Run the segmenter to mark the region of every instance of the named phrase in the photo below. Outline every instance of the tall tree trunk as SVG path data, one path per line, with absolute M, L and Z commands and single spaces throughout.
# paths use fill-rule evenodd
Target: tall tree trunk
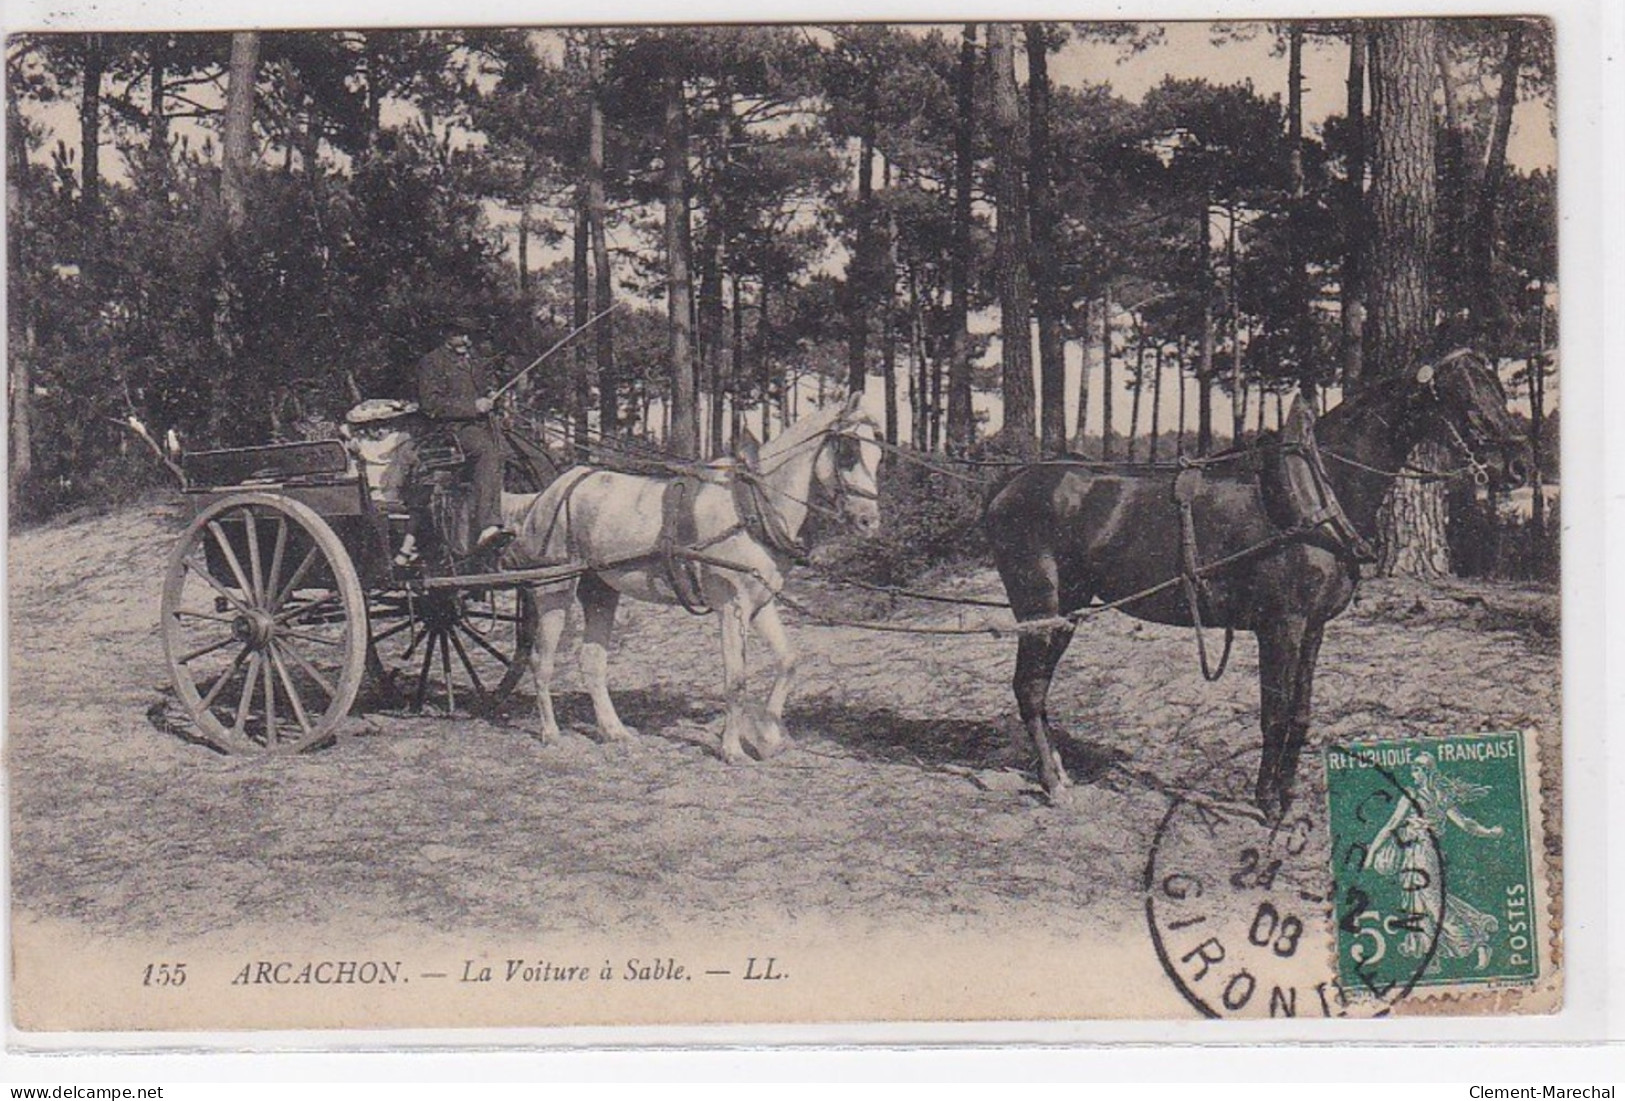
M 165 34 L 152 34 L 149 39 L 149 102 L 147 167 L 152 185 L 156 187 L 167 178 L 169 167 L 169 131 L 165 89 L 167 74 L 169 36 Z
M 578 186 L 575 201 L 575 216 L 573 238 L 572 288 L 572 329 L 580 329 L 589 320 L 591 286 L 589 262 L 590 255 L 588 207 L 584 189 Z M 571 408 L 576 452 L 579 459 L 586 461 L 590 451 L 590 434 L 589 411 L 592 405 L 589 349 L 585 341 L 577 340 L 571 348 L 572 378 L 572 393 Z
M 1199 362 L 1197 372 L 1198 400 L 1197 453 L 1205 456 L 1212 450 L 1212 383 L 1215 341 L 1215 321 L 1214 317 L 1211 234 L 1211 202 L 1204 197 L 1199 225 L 1200 231 L 1199 253 L 1202 270 L 1199 277 L 1203 304 Z
M 1237 228 L 1238 214 L 1235 202 L 1231 200 L 1226 209 L 1228 227 L 1226 243 L 1229 325 L 1231 336 L 1231 388 L 1233 419 L 1232 424 L 1232 445 L 1239 445 L 1244 432 L 1246 402 L 1243 378 L 1242 329 L 1237 290 Z
M 964 455 L 974 441 L 975 424 L 972 408 L 970 335 L 968 325 L 972 254 L 972 191 L 974 170 L 974 115 L 977 24 L 968 22 L 963 28 L 956 82 L 954 217 L 951 274 L 950 357 L 947 406 L 947 449 L 950 454 Z
M 1071 450 L 1081 455 L 1086 451 L 1091 373 L 1091 364 L 1089 349 L 1091 327 L 1088 306 L 1086 302 L 1080 309 L 1082 316 L 1079 322 L 1083 335 L 1080 339 L 1080 377 L 1073 439 Z
M 1365 103 L 1366 64 L 1368 36 L 1363 23 L 1356 21 L 1351 29 L 1346 94 L 1346 110 L 1349 123 L 1349 150 L 1343 209 L 1343 257 L 1340 278 L 1340 302 L 1342 381 L 1345 395 L 1357 395 L 1362 382 L 1365 333 L 1364 277 L 1367 229 L 1365 193 L 1366 150 Z
M 589 129 L 587 168 L 587 200 L 594 272 L 594 314 L 603 314 L 595 324 L 595 347 L 599 389 L 600 433 L 613 435 L 620 429 L 619 398 L 620 383 L 614 356 L 615 339 L 614 315 L 603 313 L 613 306 L 613 279 L 607 242 L 607 206 L 605 172 L 605 124 L 602 97 L 603 69 L 601 29 L 588 31 Z
M 1101 297 L 1102 394 L 1101 412 L 1102 422 L 1101 455 L 1103 459 L 1112 459 L 1114 452 L 1114 393 L 1115 383 L 1113 363 L 1113 337 L 1111 321 L 1112 306 L 1110 282 L 1108 282 Z
M 885 412 L 885 437 L 888 443 L 896 445 L 899 433 L 897 400 L 896 355 L 896 318 L 897 314 L 896 287 L 899 264 L 899 234 L 895 209 L 888 204 L 886 223 L 886 253 L 883 273 L 882 318 L 882 347 Z M 889 193 L 892 183 L 890 162 L 885 165 L 884 180 L 885 188 Z
M 1400 19 L 1378 22 L 1373 40 L 1377 64 L 1373 85 L 1375 135 L 1371 198 L 1375 237 L 1371 268 L 1371 351 L 1377 372 L 1387 375 L 1417 368 L 1427 353 L 1431 341 L 1432 301 L 1431 265 L 1435 226 L 1436 190 L 1432 99 L 1434 64 L 1434 25 L 1426 19 Z
M 758 376 L 761 426 L 760 439 L 763 444 L 770 440 L 770 417 L 772 402 L 770 343 L 769 280 L 767 276 L 762 276 L 759 303 L 758 340 Z
M 1435 300 L 1451 328 L 1461 331 L 1460 319 L 1468 312 L 1469 254 L 1476 252 L 1476 246 L 1471 243 L 1469 163 L 1466 147 L 1466 130 L 1460 117 L 1448 46 L 1443 36 L 1436 36 L 1435 49 L 1443 114 L 1439 136 L 1439 171 L 1436 228 L 1435 235 L 1439 251 L 1435 264 Z
M 951 364 L 945 364 L 939 352 L 926 355 L 930 371 L 930 390 L 928 402 L 929 414 L 929 449 L 934 452 L 939 451 L 951 452 L 949 427 L 945 422 L 946 407 L 944 401 L 945 374 L 951 372 Z
M 1379 373 L 1392 377 L 1415 371 L 1427 356 L 1432 338 L 1433 303 L 1430 266 L 1433 251 L 1436 198 L 1433 95 L 1436 68 L 1435 25 L 1428 19 L 1397 19 L 1378 22 L 1374 36 L 1375 69 L 1373 83 L 1374 129 L 1372 204 L 1375 235 L 1371 271 L 1372 355 Z M 1449 572 L 1444 496 L 1441 485 L 1399 478 L 1384 510 L 1382 573 L 1435 577 Z M 1437 449 L 1423 446 L 1411 460 L 1424 469 L 1437 467 Z
M 1529 357 L 1526 367 L 1526 372 L 1530 403 L 1530 437 L 1531 459 L 1530 484 L 1533 490 L 1531 519 L 1533 527 L 1541 546 L 1545 548 L 1546 513 L 1543 489 L 1544 446 L 1543 435 L 1545 412 L 1546 326 L 1546 286 L 1543 278 L 1539 283 L 1537 352 Z
M 682 75 L 670 70 L 664 76 L 663 174 L 664 180 L 664 233 L 667 256 L 668 324 L 668 354 L 671 377 L 671 433 L 667 444 L 674 455 L 686 458 L 698 458 L 700 445 L 700 429 L 692 344 L 693 298 L 691 279 L 688 186 L 688 139 L 685 95 Z
M 248 31 L 232 33 L 222 153 L 223 161 L 221 194 L 228 224 L 234 229 L 240 228 L 246 217 L 246 182 L 253 154 L 253 117 L 259 58 L 259 37 L 257 32 Z
M 92 235 L 99 223 L 101 206 L 100 139 L 102 86 L 106 65 L 105 36 L 99 33 L 84 35 L 82 76 L 83 84 L 79 108 L 81 172 L 81 195 L 84 229 Z M 92 256 L 98 250 L 93 242 L 86 242 Z
M 1159 339 L 1155 349 L 1153 387 L 1151 406 L 1149 451 L 1147 460 L 1154 464 L 1158 460 L 1160 429 L 1160 413 L 1162 401 L 1162 390 L 1164 370 L 1164 347 Z
M 1136 444 L 1142 400 L 1145 363 L 1144 331 L 1138 331 L 1136 335 L 1136 355 L 1132 385 L 1131 415 L 1127 443 L 1127 457 L 1131 462 L 1135 458 Z
M 381 130 L 382 103 L 385 92 L 384 86 L 382 52 L 378 48 L 378 37 L 371 33 L 363 35 L 363 47 L 365 70 L 365 88 L 362 109 L 365 130 L 363 158 L 370 158 L 377 152 Z
M 928 447 L 928 411 L 929 391 L 928 368 L 924 346 L 923 319 L 918 280 L 918 264 L 911 255 L 908 267 L 910 365 L 911 443 L 916 450 Z
M 1055 235 L 1056 215 L 1050 164 L 1052 138 L 1050 133 L 1051 89 L 1047 68 L 1049 38 L 1043 23 L 1026 23 L 1025 31 L 1029 73 L 1029 186 L 1031 198 L 1035 303 L 1039 334 L 1040 422 L 1041 447 L 1045 454 L 1059 455 L 1066 447 L 1064 341 L 1061 327 Z
M 1311 395 L 1316 387 L 1316 363 L 1311 312 L 1309 278 L 1303 245 L 1310 235 L 1305 216 L 1307 190 L 1303 158 L 1303 83 L 1302 60 L 1304 29 L 1301 23 L 1294 21 L 1289 26 L 1288 156 L 1290 203 L 1288 233 L 1293 344 L 1300 390 Z
M 725 320 L 722 295 L 723 267 L 721 240 L 715 226 L 706 226 L 700 258 L 699 303 L 699 347 L 707 405 L 706 421 L 708 441 L 706 454 L 713 457 L 721 453 L 722 446 L 723 388 L 723 339 Z
M 520 201 L 519 218 L 517 230 L 517 266 L 518 286 L 521 297 L 525 299 L 528 305 L 531 285 L 531 277 L 528 258 L 528 251 L 531 227 L 531 207 L 527 196 Z
M 848 364 L 847 387 L 849 392 L 861 393 L 865 390 L 868 372 L 868 345 L 870 310 L 878 289 L 880 260 L 877 254 L 880 248 L 874 197 L 874 164 L 878 106 L 875 74 L 871 73 L 864 78 L 870 82 L 866 92 L 860 143 L 855 245 L 846 280 L 848 338 Z
M 745 340 L 742 280 L 738 272 L 733 272 L 730 278 L 732 321 L 732 341 L 730 359 L 730 375 L 729 398 L 730 420 L 728 445 L 730 452 L 737 447 L 744 425 L 744 410 L 743 397 L 746 390 L 747 369 L 745 361 Z
M 1000 306 L 1001 376 L 1004 422 L 1000 433 L 1015 454 L 1030 454 L 1036 447 L 1035 400 L 1032 365 L 1031 288 L 1030 279 L 1031 251 L 1027 202 L 1022 172 L 1023 150 L 1019 101 L 1014 67 L 1013 28 L 1004 22 L 988 25 L 988 53 L 991 76 L 991 121 L 997 200 L 997 218 L 995 230 L 996 274 Z
M 1491 140 L 1474 209 L 1473 228 L 1472 279 L 1475 341 L 1496 357 L 1502 353 L 1506 335 L 1506 308 L 1496 279 L 1495 262 L 1500 226 L 1500 195 L 1504 179 L 1512 118 L 1516 103 L 1525 42 L 1524 24 L 1517 19 L 1506 22 L 1506 47 L 1499 73 L 1499 86 Z
M 1176 351 L 1176 377 L 1179 383 L 1176 441 L 1176 456 L 1183 456 L 1187 424 L 1187 381 L 1185 375 L 1186 346 L 1182 341 Z
M 31 373 L 35 348 L 35 299 L 30 288 L 32 220 L 24 179 L 28 165 L 26 128 L 15 93 L 6 95 L 7 212 L 9 235 L 7 250 L 9 324 L 14 326 L 9 335 L 22 337 L 13 343 L 8 356 L 10 411 L 10 487 L 14 495 L 31 475 L 33 422 Z

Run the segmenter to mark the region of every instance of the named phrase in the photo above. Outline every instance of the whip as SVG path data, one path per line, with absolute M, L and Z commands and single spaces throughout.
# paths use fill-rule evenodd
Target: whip
M 490 396 L 494 402 L 538 366 L 580 334 L 621 306 L 622 302 L 617 302 L 596 314 L 561 338 L 527 366 L 511 378 Z

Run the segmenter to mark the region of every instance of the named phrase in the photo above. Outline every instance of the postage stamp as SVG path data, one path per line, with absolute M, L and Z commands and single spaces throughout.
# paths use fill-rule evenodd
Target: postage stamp
M 1464 988 L 1532 983 L 1541 977 L 1548 917 L 1543 911 L 1545 892 L 1535 873 L 1526 736 L 1522 731 L 1417 740 L 1387 740 L 1344 744 L 1326 750 L 1329 828 L 1335 841 L 1333 860 L 1339 978 L 1348 989 L 1359 989 L 1408 980 L 1417 988 Z

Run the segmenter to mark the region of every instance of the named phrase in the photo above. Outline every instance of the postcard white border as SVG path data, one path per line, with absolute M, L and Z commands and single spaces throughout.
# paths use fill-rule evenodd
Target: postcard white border
M 940 21 L 989 18 L 1256 19 L 1288 12 L 1295 18 L 1360 15 L 1551 14 L 1557 21 L 1560 60 L 1559 135 L 1565 495 L 1563 565 L 1566 1005 L 1551 1017 L 1416 1020 L 1407 1041 L 1419 1044 L 1593 1043 L 1625 1035 L 1625 875 L 1609 876 L 1608 853 L 1625 845 L 1625 736 L 1608 737 L 1610 717 L 1625 714 L 1625 669 L 1617 630 L 1625 585 L 1608 587 L 1608 550 L 1625 540 L 1625 469 L 1616 426 L 1624 424 L 1625 281 L 1622 277 L 1625 103 L 1620 72 L 1625 19 L 1608 0 L 1565 0 L 1556 3 L 1456 2 L 1281 4 L 1275 12 L 1227 0 L 1092 5 L 1031 2 L 1009 9 L 1001 5 L 882 0 L 869 4 L 801 2 L 771 13 L 787 21 L 846 19 Z M 359 1052 L 388 1050 L 413 1077 L 412 1065 L 466 1059 L 488 1071 L 524 1058 L 508 1048 L 598 1051 L 589 1064 L 623 1046 L 780 1048 L 791 1063 L 815 1057 L 800 1046 L 837 1049 L 844 1045 L 950 1045 L 1002 1061 L 1011 1045 L 1120 1045 L 1124 1061 L 1170 1073 L 1195 1066 L 1199 1077 L 1215 1069 L 1204 1048 L 1183 1047 L 1148 1058 L 1138 1045 L 1220 1045 L 1244 1064 L 1248 1045 L 1296 1044 L 1277 1056 L 1319 1074 L 1336 1075 L 1327 1045 L 1392 1041 L 1382 1022 L 1151 1022 L 844 1025 L 704 1028 L 143 1034 L 61 1034 L 46 1038 L 15 1033 L 7 1022 L 7 1044 L 95 1054 L 86 1065 L 104 1063 L 113 1051 L 166 1053 L 142 1069 L 157 1075 L 183 1052 L 218 1052 L 214 1064 L 250 1075 L 293 1071 L 292 1052 L 348 1053 L 381 1071 L 390 1068 Z M 231 0 L 103 0 L 97 3 L 11 0 L 2 16 L 7 27 L 76 28 L 530 24 L 579 20 L 586 12 L 578 6 L 489 0 L 453 7 L 442 0 L 283 0 L 274 6 Z M 672 5 L 648 0 L 616 0 L 590 8 L 593 21 L 628 23 L 670 20 Z M 767 12 L 732 0 L 694 0 L 682 8 L 685 21 L 759 20 Z M 300 1055 L 295 1062 L 309 1072 L 332 1055 Z M 0 1079 L 14 1058 L 0 1062 Z

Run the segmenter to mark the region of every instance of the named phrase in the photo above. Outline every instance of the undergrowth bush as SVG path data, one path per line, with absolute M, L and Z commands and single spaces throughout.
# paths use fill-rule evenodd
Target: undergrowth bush
M 11 494 L 10 524 L 15 529 L 54 518 L 86 512 L 103 512 L 143 499 L 166 488 L 174 489 L 174 480 L 145 449 L 133 447 L 109 455 L 83 473 L 73 474 L 62 471 L 31 476 Z
M 880 477 L 881 532 L 866 540 L 839 539 L 819 556 L 822 567 L 834 573 L 878 584 L 905 584 L 937 569 L 969 568 L 990 564 L 990 551 L 980 523 L 987 492 L 1001 474 L 1000 468 L 955 463 L 941 456 L 928 457 L 934 469 L 890 456 L 882 467 Z

